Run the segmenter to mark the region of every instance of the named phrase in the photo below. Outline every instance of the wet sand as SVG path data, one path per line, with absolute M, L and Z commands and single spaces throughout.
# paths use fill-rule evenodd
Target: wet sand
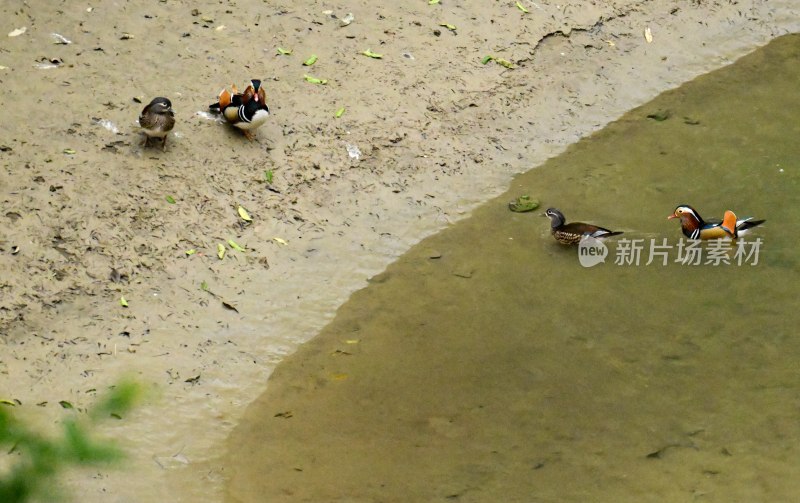
M 478 203 L 502 192 L 513 175 L 529 169 L 661 91 L 728 62 L 780 34 L 797 30 L 798 9 L 790 2 L 711 2 L 689 5 L 661 1 L 551 4 L 521 2 L 530 12 L 525 14 L 512 3 L 467 8 L 449 4 L 376 6 L 368 2 L 346 5 L 245 2 L 230 4 L 137 1 L 87 7 L 33 1 L 3 5 L 3 36 L 25 26 L 24 34 L 6 38 L 0 57 L 0 80 L 6 88 L 1 134 L 0 307 L 0 391 L 52 424 L 63 416 L 60 399 L 84 409 L 96 394 L 128 372 L 154 390 L 152 399 L 133 416 L 107 429 L 132 452 L 127 471 L 102 470 L 70 476 L 70 485 L 80 491 L 82 501 L 193 501 L 217 498 L 226 473 L 218 460 L 226 437 L 248 404 L 259 395 L 276 363 L 322 329 L 345 298 L 418 240 L 465 216 Z M 223 86 L 258 77 L 264 79 L 273 116 L 250 143 L 238 132 L 202 114 Z M 179 121 L 165 149 L 142 148 L 135 121 L 144 104 L 157 94 L 171 98 Z M 248 250 L 217 259 L 217 244 L 231 239 Z M 514 62 L 514 69 L 480 61 L 488 54 Z M 304 82 L 304 74 L 329 80 L 325 87 Z M 250 225 L 236 214 L 239 204 L 254 218 Z M 310 69 L 300 64 L 313 53 L 320 58 Z M 366 49 L 383 54 L 382 60 L 362 56 Z M 56 44 L 52 32 L 67 38 L 71 44 Z M 349 156 L 348 145 L 359 147 L 359 158 Z M 347 12 L 355 15 L 352 24 L 341 26 Z M 293 50 L 290 56 L 277 56 L 277 47 Z M 652 43 L 642 33 L 650 26 Z

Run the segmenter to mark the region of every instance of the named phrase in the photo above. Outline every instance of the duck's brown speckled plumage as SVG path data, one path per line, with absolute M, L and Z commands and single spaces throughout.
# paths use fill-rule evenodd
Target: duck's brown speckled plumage
M 586 237 L 603 238 L 621 234 L 621 231 L 613 231 L 596 225 L 579 222 L 566 223 L 564 215 L 558 210 L 554 208 L 548 208 L 545 213 L 551 220 L 551 233 L 556 240 L 560 243 L 569 245 L 576 244 Z
M 145 138 L 144 147 L 148 145 L 150 138 L 162 138 L 162 150 L 166 150 L 166 140 L 169 132 L 174 128 L 175 122 L 174 113 L 170 100 L 163 97 L 156 97 L 143 109 L 139 117 L 139 124 L 145 134 Z

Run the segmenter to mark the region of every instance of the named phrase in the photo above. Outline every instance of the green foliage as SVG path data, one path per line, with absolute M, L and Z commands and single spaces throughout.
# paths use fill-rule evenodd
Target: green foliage
M 93 439 L 90 431 L 100 421 L 111 417 L 120 418 L 133 407 L 140 394 L 141 387 L 133 382 L 123 381 L 113 388 L 93 407 L 84 416 L 70 410 L 71 416 L 63 421 L 61 435 L 55 438 L 47 438 L 16 418 L 12 406 L 6 404 L 0 405 L 0 448 L 4 448 L 14 459 L 10 470 L 0 475 L 0 503 L 23 503 L 38 497 L 52 499 L 57 476 L 63 470 L 72 466 L 90 466 L 115 462 L 122 459 L 123 452 L 109 441 Z

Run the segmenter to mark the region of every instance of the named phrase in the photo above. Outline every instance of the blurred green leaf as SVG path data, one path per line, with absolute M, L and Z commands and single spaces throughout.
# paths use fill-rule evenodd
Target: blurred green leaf
M 0 503 L 23 503 L 31 501 L 57 501 L 63 498 L 63 490 L 57 487 L 57 476 L 69 467 L 91 466 L 117 462 L 123 458 L 123 452 L 110 441 L 94 439 L 91 432 L 100 418 L 119 417 L 132 409 L 141 394 L 141 387 L 132 381 L 122 381 L 108 392 L 95 406 L 91 407 L 86 415 L 78 413 L 72 403 L 65 401 L 58 402 L 68 417 L 62 421 L 63 429 L 61 435 L 53 438 L 45 437 L 28 423 L 17 420 L 12 407 L 0 407 L 0 447 L 10 454 L 6 468 L 0 474 Z
M 90 417 L 94 420 L 110 417 L 113 413 L 122 416 L 128 413 L 139 400 L 141 396 L 141 387 L 135 382 L 126 380 L 120 382 L 115 386 L 94 406 L 90 412 Z

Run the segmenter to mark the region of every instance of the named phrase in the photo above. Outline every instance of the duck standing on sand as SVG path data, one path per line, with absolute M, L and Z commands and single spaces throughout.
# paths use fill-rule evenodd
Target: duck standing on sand
M 243 93 L 239 93 L 235 85 L 231 85 L 231 91 L 224 89 L 220 92 L 216 103 L 211 104 L 209 108 L 213 111 L 221 113 L 228 123 L 242 130 L 249 140 L 253 140 L 252 132 L 263 124 L 269 115 L 269 108 L 265 102 L 266 96 L 260 80 L 253 79 Z
M 166 149 L 166 141 L 168 133 L 173 129 L 175 123 L 174 112 L 172 109 L 170 100 L 164 97 L 156 97 L 143 109 L 139 117 L 139 124 L 146 136 L 145 137 L 144 148 L 148 145 L 150 138 L 162 138 L 162 150 Z

